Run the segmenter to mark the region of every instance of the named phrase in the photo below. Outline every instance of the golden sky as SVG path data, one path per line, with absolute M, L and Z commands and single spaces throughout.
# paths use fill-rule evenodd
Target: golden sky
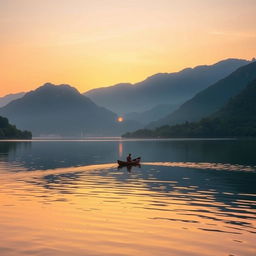
M 92 88 L 106 86 L 121 82 L 138 82 L 155 73 L 162 72 L 174 72 L 186 67 L 191 67 L 201 64 L 211 64 L 225 58 L 241 58 L 250 59 L 256 55 L 256 0 L 90 0 L 0 0 L 0 97 L 6 94 L 34 89 L 44 83 L 49 82 L 58 84 L 65 83 L 74 85 L 81 93 Z

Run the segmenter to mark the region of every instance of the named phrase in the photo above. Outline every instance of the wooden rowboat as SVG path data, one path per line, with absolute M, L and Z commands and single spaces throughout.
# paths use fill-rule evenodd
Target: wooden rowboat
M 140 156 L 139 158 L 137 158 L 133 160 L 130 162 L 125 161 L 117 160 L 118 165 L 121 166 L 126 166 L 139 165 L 141 160 Z

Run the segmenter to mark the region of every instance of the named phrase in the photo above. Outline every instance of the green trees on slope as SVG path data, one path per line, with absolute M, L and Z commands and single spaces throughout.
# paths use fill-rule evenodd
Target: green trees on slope
M 32 137 L 32 136 L 31 132 L 27 131 L 21 131 L 17 129 L 15 125 L 10 125 L 8 119 L 0 116 L 0 139 L 31 139 Z

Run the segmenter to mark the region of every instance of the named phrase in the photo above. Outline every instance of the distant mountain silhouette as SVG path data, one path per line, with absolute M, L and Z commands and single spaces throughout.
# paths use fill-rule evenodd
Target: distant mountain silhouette
M 143 112 L 134 112 L 128 113 L 124 115 L 124 118 L 130 120 L 134 120 L 141 123 L 141 124 L 145 125 L 160 118 L 165 116 L 170 113 L 176 110 L 178 107 L 177 105 L 167 104 L 159 104 L 151 109 Z
M 256 79 L 243 90 L 238 95 L 233 98 L 221 109 L 209 117 L 201 119 L 201 121 L 192 123 L 188 122 L 181 124 L 173 126 L 164 126 L 157 128 L 154 130 L 139 130 L 133 133 L 128 133 L 123 136 L 126 137 L 170 137 L 239 137 L 256 137 Z
M 182 106 L 172 113 L 163 118 L 158 121 L 152 123 L 147 126 L 149 128 L 153 128 L 161 126 L 166 124 L 171 125 L 194 121 L 199 121 L 201 118 L 206 117 L 213 113 L 217 111 L 227 103 L 230 98 L 236 95 L 242 91 L 252 80 L 256 79 L 256 61 L 242 67 L 241 67 L 225 78 L 212 85 L 199 93 L 191 99 L 183 104 Z
M 6 105 L 12 101 L 22 97 L 25 95 L 25 92 L 20 92 L 22 93 L 10 94 L 9 94 L 3 97 L 0 97 L 0 107 L 2 107 Z
M 249 63 L 249 61 L 238 59 L 228 59 L 219 62 L 213 65 L 208 65 L 198 66 L 194 68 L 187 68 L 179 72 L 173 73 L 162 73 L 154 75 L 141 82 L 134 84 L 125 83 L 103 88 L 93 89 L 83 94 L 94 100 L 93 101 L 97 104 L 107 108 L 117 113 L 141 112 L 146 111 L 160 104 L 169 104 L 180 105 L 200 91 L 206 88 L 212 84 L 225 77 L 238 68 Z
M 10 124 L 8 119 L 0 116 L 0 139 L 31 139 L 32 137 L 32 136 L 31 132 L 27 131 L 22 131 L 18 129 L 17 129 L 15 125 Z
M 125 123 L 120 124 L 116 122 L 117 118 L 116 114 L 102 107 L 98 106 L 88 98 L 81 94 L 74 88 L 68 85 L 60 85 L 58 86 L 48 83 L 28 93 L 23 97 L 13 101 L 4 107 L 0 109 L 0 114 L 9 118 L 11 122 L 17 124 L 20 128 L 29 130 L 33 132 L 33 136 L 46 135 L 76 136 L 103 135 L 110 135 L 117 134 L 127 129 L 127 127 L 139 127 L 135 124 Z

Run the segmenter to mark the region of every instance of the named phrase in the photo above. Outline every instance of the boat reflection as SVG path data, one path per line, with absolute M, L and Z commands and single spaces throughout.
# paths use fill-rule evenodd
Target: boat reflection
M 120 166 L 119 164 L 118 169 L 118 170 L 125 169 L 128 171 L 126 172 L 130 172 L 133 170 L 131 169 L 141 168 L 141 165 L 139 164 L 135 165 Z

